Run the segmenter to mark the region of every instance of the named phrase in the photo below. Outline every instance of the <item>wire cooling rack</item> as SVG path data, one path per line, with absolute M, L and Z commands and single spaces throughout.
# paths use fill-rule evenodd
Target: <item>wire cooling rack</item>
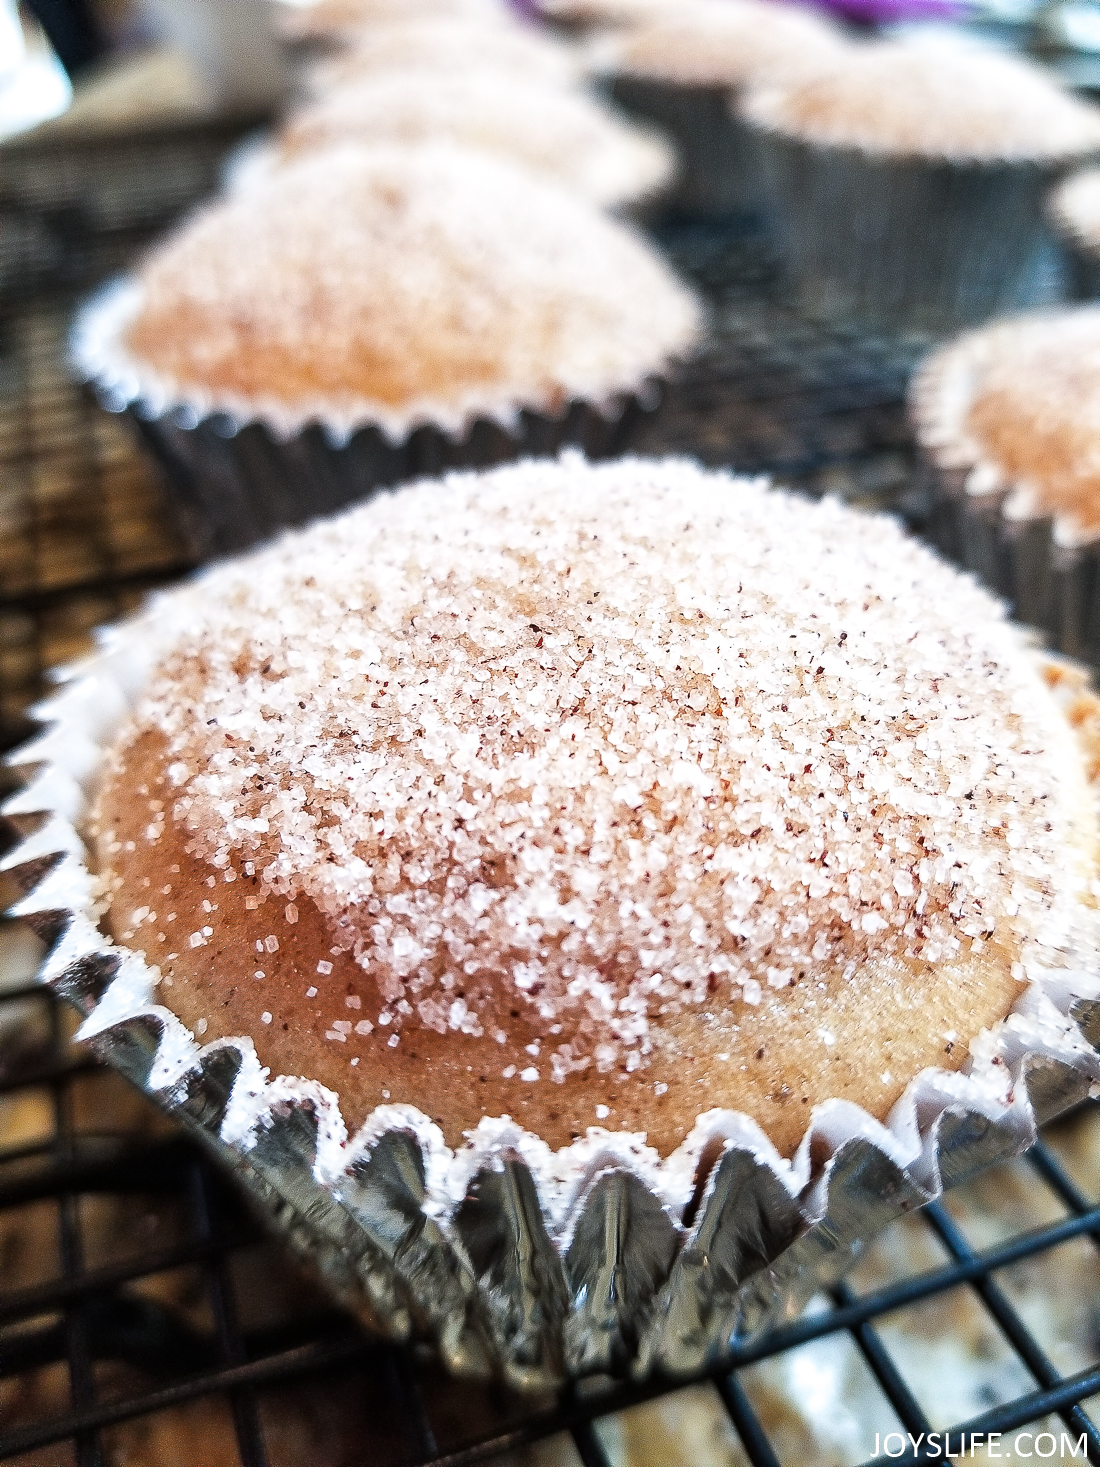
M 734 1354 L 728 1368 L 692 1383 L 656 1381 L 637 1388 L 599 1379 L 556 1400 L 524 1401 L 488 1387 L 446 1381 L 425 1354 L 378 1344 L 337 1313 L 260 1231 L 202 1155 L 68 1040 L 69 1018 L 29 983 L 0 996 L 0 1032 L 10 1047 L 0 1098 L 9 1115 L 0 1166 L 0 1458 L 27 1464 L 142 1464 L 332 1467 L 468 1467 L 494 1461 L 567 1467 L 778 1467 L 874 1460 L 896 1460 L 905 1432 L 939 1441 L 1002 1432 L 1006 1448 L 1022 1432 L 1029 1452 L 1038 1436 L 1071 1446 L 1079 1461 L 1099 1462 L 1100 1365 L 1096 1363 L 1099 1113 L 1093 1106 L 1052 1127 L 1026 1157 L 892 1228 L 846 1283 L 799 1322 Z M 974 1345 L 975 1401 L 991 1403 L 959 1420 L 945 1413 L 944 1344 L 929 1333 L 937 1318 Z M 1079 1338 L 1072 1319 L 1082 1278 L 1094 1280 Z M 1069 1288 L 1074 1297 L 1044 1318 L 1035 1303 Z M 1008 1198 L 991 1229 L 990 1200 Z
M 882 1236 L 844 1284 L 793 1325 L 732 1356 L 727 1368 L 694 1382 L 586 1382 L 557 1399 L 520 1400 L 497 1389 L 447 1380 L 424 1351 L 388 1347 L 360 1333 L 264 1234 L 220 1176 L 167 1120 L 71 1041 L 73 1018 L 33 983 L 36 942 L 12 922 L 0 926 L 0 1458 L 33 1467 L 229 1467 L 461 1467 L 493 1461 L 536 1467 L 819 1467 L 894 1459 L 905 1438 L 1001 1432 L 1003 1460 L 1019 1430 L 1033 1454 L 1037 1434 L 1100 1464 L 1100 1108 L 1088 1106 L 1049 1129 L 1027 1158 L 985 1175 Z M 209 183 L 214 149 L 207 135 L 190 147 L 182 136 L 97 157 L 98 183 L 70 157 L 57 161 L 49 189 L 31 170 L 0 172 L 0 730 L 7 746 L 29 731 L 24 709 L 42 690 L 47 668 L 84 650 L 91 627 L 133 608 L 145 590 L 189 568 L 154 474 L 118 420 L 100 411 L 66 377 L 63 339 L 75 300 Z M 658 240 L 707 293 L 714 317 L 710 341 L 634 445 L 641 452 L 681 452 L 920 518 L 901 400 L 909 369 L 925 344 L 814 324 L 788 306 L 763 242 L 743 231 L 681 223 L 664 226 Z

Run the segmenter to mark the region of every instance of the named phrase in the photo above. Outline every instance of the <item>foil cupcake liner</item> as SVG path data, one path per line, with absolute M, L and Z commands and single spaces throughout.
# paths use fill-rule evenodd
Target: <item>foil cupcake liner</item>
M 1066 967 L 1033 976 L 1010 1016 L 972 1042 L 968 1073 L 926 1069 L 912 1081 L 884 1124 L 841 1098 L 820 1104 L 793 1159 L 784 1159 L 752 1119 L 730 1110 L 709 1110 L 673 1154 L 662 1159 L 642 1135 L 595 1128 L 557 1153 L 506 1117 L 485 1117 L 454 1151 L 434 1123 L 411 1105 L 380 1105 L 351 1137 L 336 1094 L 308 1078 L 268 1076 L 248 1035 L 201 1044 L 157 998 L 158 975 L 139 954 L 111 944 L 99 929 L 99 895 L 79 829 L 108 744 L 134 702 L 171 627 L 171 602 L 161 598 L 138 617 L 102 634 L 100 653 L 68 672 L 58 695 L 35 711 L 45 731 L 11 758 L 30 780 L 4 810 L 24 839 L 4 862 L 28 894 L 12 909 L 51 945 L 40 979 L 84 1016 L 79 1035 L 216 1155 L 277 1232 L 365 1324 L 397 1340 L 428 1339 L 453 1373 L 496 1377 L 521 1390 L 544 1389 L 590 1373 L 690 1375 L 719 1364 L 730 1347 L 795 1316 L 817 1290 L 839 1278 L 880 1228 L 980 1168 L 1019 1153 L 1034 1140 L 1037 1123 L 1097 1092 L 1100 1075 L 1100 969 L 1095 954 L 1066 955 Z
M 1100 253 L 1088 250 L 1082 245 L 1066 241 L 1064 245 L 1064 271 L 1067 293 L 1072 299 L 1087 301 L 1100 300 Z
M 1051 649 L 1100 670 L 1100 538 L 1082 536 L 1074 524 L 1037 511 L 1029 486 L 1007 482 L 995 463 L 983 458 L 979 445 L 964 431 L 977 355 L 996 346 L 990 341 L 965 339 L 933 355 L 915 374 L 909 389 L 909 412 L 918 445 L 923 506 L 922 532 L 946 557 L 971 573 L 1006 600 L 1016 618 L 1039 631 Z
M 821 145 L 757 124 L 756 149 L 764 197 L 764 214 L 789 279 L 809 311 L 830 317 L 849 317 L 898 328 L 941 333 L 1016 309 L 1053 300 L 1059 295 L 1058 256 L 1042 204 L 1053 181 L 1070 163 L 877 156 L 858 148 Z
M 1048 201 L 1047 215 L 1062 250 L 1063 270 L 1067 294 L 1073 299 L 1091 301 L 1100 298 L 1100 248 L 1095 239 L 1091 240 L 1084 235 L 1065 211 L 1059 207 L 1058 195 L 1060 191 L 1056 189 Z
M 520 458 L 553 455 L 564 447 L 578 447 L 590 458 L 612 457 L 626 446 L 638 420 L 658 409 L 664 386 L 655 375 L 592 400 L 576 398 L 549 412 L 505 402 L 492 412 L 443 406 L 411 418 L 393 414 L 374 420 L 335 411 L 322 402 L 306 405 L 291 418 L 278 404 L 186 400 L 138 366 L 123 349 L 121 336 L 141 300 L 136 284 L 124 279 L 112 283 L 90 300 L 74 322 L 70 354 L 73 367 L 108 411 L 126 414 L 158 464 L 192 555 L 201 560 L 243 550 L 283 529 L 344 508 L 385 487 L 458 468 L 483 468 Z
M 606 88 L 613 101 L 624 110 L 657 125 L 674 138 L 680 154 L 680 171 L 664 201 L 668 208 L 701 217 L 755 216 L 760 212 L 762 193 L 755 136 L 730 109 L 730 88 L 717 86 L 684 84 L 619 73 L 606 79 Z

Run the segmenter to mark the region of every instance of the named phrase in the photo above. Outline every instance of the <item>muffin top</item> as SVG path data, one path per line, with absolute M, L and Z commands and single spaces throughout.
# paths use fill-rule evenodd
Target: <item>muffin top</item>
M 455 18 L 492 23 L 511 19 L 511 13 L 503 0 L 315 0 L 310 4 L 281 7 L 286 12 L 279 17 L 279 30 L 290 39 L 348 42 L 367 30 L 390 23 L 404 23 L 410 20 L 443 21 Z
M 418 68 L 436 74 L 476 73 L 495 70 L 547 84 L 574 86 L 582 72 L 581 58 L 573 47 L 519 24 L 485 23 L 475 19 L 443 18 L 412 20 L 377 26 L 356 35 L 339 55 L 316 64 L 307 75 L 307 89 L 317 96 L 384 71 Z
M 1057 518 L 1062 539 L 1090 540 L 1100 536 L 1100 306 L 1083 306 L 1021 316 L 971 332 L 931 356 L 914 386 L 921 435 L 934 449 L 941 442 L 966 465 L 983 466 L 972 487 L 983 492 L 1014 490 L 1011 514 Z
M 443 140 L 490 151 L 554 179 L 600 205 L 610 206 L 651 196 L 671 180 L 676 164 L 673 149 L 659 134 L 633 126 L 585 95 L 533 84 L 530 79 L 495 71 L 440 74 L 394 69 L 334 92 L 292 116 L 278 134 L 277 147 L 288 158 L 344 141 L 415 143 Z
M 923 1065 L 963 1063 L 968 1039 L 1009 1010 L 1023 978 L 1070 946 L 1095 869 L 1095 814 L 1081 756 L 1022 639 L 989 596 L 883 520 L 801 500 L 676 461 L 589 465 L 571 456 L 409 487 L 224 566 L 160 601 L 148 687 L 113 754 L 94 829 L 114 933 L 160 964 L 163 1001 L 205 1035 L 253 1033 L 262 1063 L 320 1079 L 339 1093 L 350 1124 L 385 1097 L 420 1105 L 454 1138 L 484 1115 L 510 1114 L 558 1145 L 597 1120 L 642 1131 L 669 1150 L 712 1105 L 748 1110 L 789 1152 L 818 1101 L 842 1094 L 882 1116 Z
M 138 273 L 137 305 L 122 343 L 152 395 L 295 427 L 316 419 L 336 430 L 372 421 L 399 436 L 421 421 L 457 429 L 479 414 L 510 420 L 521 405 L 554 412 L 576 397 L 599 403 L 642 384 L 695 342 L 701 309 L 641 239 L 576 196 L 484 152 L 443 147 L 328 150 L 277 172 L 235 198 L 209 206 L 153 251 Z
M 632 25 L 658 17 L 676 15 L 696 3 L 710 3 L 710 0 L 539 0 L 538 9 L 541 15 L 570 24 L 586 25 Z
M 1063 181 L 1053 193 L 1050 201 L 1051 213 L 1057 225 L 1065 232 L 1086 246 L 1095 249 L 1100 243 L 1100 168 L 1089 168 L 1078 171 Z
M 624 31 L 601 38 L 593 50 L 600 70 L 685 85 L 734 87 L 789 78 L 846 48 L 841 33 L 819 14 L 771 0 L 696 0 L 674 13 L 659 14 Z
M 1100 148 L 1100 110 L 1074 98 L 1034 64 L 1023 59 L 972 46 L 927 40 L 920 42 L 881 42 L 849 47 L 828 66 L 789 85 L 762 88 L 742 101 L 742 113 L 758 124 L 823 145 L 858 148 L 877 153 L 957 159 L 1049 159 L 1084 154 Z

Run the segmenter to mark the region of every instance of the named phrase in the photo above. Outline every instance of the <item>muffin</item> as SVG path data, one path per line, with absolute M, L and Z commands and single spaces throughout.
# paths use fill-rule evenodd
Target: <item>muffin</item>
M 696 0 L 539 0 L 537 10 L 541 17 L 570 31 L 584 31 L 594 27 L 632 26 L 659 17 L 673 16 L 681 13 Z
M 594 65 L 607 79 L 613 97 L 625 107 L 666 127 L 681 148 L 682 166 L 676 201 L 684 211 L 703 215 L 752 214 L 759 209 L 760 189 L 754 149 L 729 107 L 729 96 L 748 86 L 801 73 L 846 47 L 840 32 L 818 13 L 769 0 L 698 0 L 674 13 L 658 14 L 629 28 L 617 29 L 593 44 Z
M 1056 235 L 1064 247 L 1068 265 L 1069 286 L 1072 294 L 1079 299 L 1092 300 L 1100 296 L 1100 168 L 1082 169 L 1063 181 L 1051 195 L 1048 210 Z
M 990 597 L 893 525 L 672 461 L 589 465 L 572 455 L 405 488 L 207 573 L 113 633 L 104 654 L 53 710 L 55 730 L 23 757 L 77 770 L 94 805 L 85 825 L 94 882 L 60 813 L 15 859 L 69 850 L 22 911 L 75 914 L 45 973 L 89 1015 L 82 1032 L 200 1132 L 345 1297 L 393 1334 L 432 1336 L 454 1370 L 492 1369 L 524 1387 L 594 1370 L 697 1369 L 834 1278 L 873 1229 L 969 1167 L 1027 1144 L 1037 1107 L 1078 1098 L 1100 1070 L 1069 1016 L 1077 994 L 1095 991 L 1095 804 L 1085 757 L 1034 652 Z M 22 810 L 69 797 L 57 769 L 22 798 Z
M 1009 598 L 1023 619 L 1043 629 L 1059 649 L 1100 666 L 1100 584 L 1097 580 L 1100 550 L 1100 306 L 1080 306 L 1023 315 L 968 333 L 927 357 L 911 386 L 912 414 L 933 487 L 935 531 L 945 549 Z
M 675 154 L 661 136 L 627 123 L 583 94 L 535 85 L 526 77 L 499 72 L 458 72 L 449 75 L 394 69 L 333 92 L 289 117 L 274 140 L 274 161 L 287 160 L 340 143 L 418 143 L 444 141 L 484 149 L 548 177 L 603 207 L 644 206 L 653 202 L 670 183 L 676 168 Z
M 788 274 L 809 308 L 830 315 L 849 315 L 897 327 L 940 332 L 1046 298 L 1053 288 L 1051 241 L 1043 210 L 1044 195 L 1061 171 L 1100 148 L 1100 110 L 1069 95 L 1039 68 L 1022 59 L 954 42 L 883 42 L 849 48 L 833 65 L 792 84 L 761 87 L 743 97 L 739 111 L 757 135 L 767 197 L 767 211 Z
M 359 499 L 376 488 L 456 463 L 486 464 L 574 441 L 595 454 L 614 451 L 640 407 L 656 405 L 656 380 L 695 343 L 701 328 L 701 308 L 641 239 L 573 194 L 479 151 L 438 147 L 377 146 L 319 153 L 200 213 L 152 251 L 136 274 L 92 303 L 76 326 L 73 357 L 108 406 L 129 411 L 165 467 L 200 555 L 246 545 L 278 528 Z
M 375 27 L 354 37 L 337 56 L 318 62 L 305 76 L 306 92 L 317 96 L 396 70 L 420 69 L 434 76 L 498 71 L 540 83 L 570 88 L 577 85 L 585 70 L 578 52 L 565 42 L 522 26 L 480 23 L 470 19 L 449 18 L 434 20 L 412 20 Z
M 510 20 L 509 6 L 499 0 L 317 0 L 311 4 L 280 7 L 279 30 L 289 40 L 319 42 L 337 46 L 353 42 L 365 32 L 379 26 L 410 21 L 445 22 L 454 19 L 491 23 Z

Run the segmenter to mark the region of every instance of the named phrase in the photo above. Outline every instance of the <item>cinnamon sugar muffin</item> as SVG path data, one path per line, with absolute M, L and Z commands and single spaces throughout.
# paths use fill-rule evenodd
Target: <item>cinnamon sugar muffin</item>
M 608 33 L 593 45 L 594 65 L 609 78 L 612 93 L 624 106 L 667 127 L 680 146 L 683 166 L 676 200 L 684 210 L 706 214 L 756 211 L 759 201 L 759 185 L 751 144 L 729 107 L 730 96 L 749 86 L 801 74 L 847 46 L 840 32 L 818 13 L 770 0 L 699 0 Z
M 77 328 L 76 357 L 108 401 L 131 405 L 189 494 L 202 496 L 199 543 L 223 549 L 362 496 L 375 487 L 455 462 L 485 463 L 578 440 L 597 453 L 613 448 L 632 411 L 675 357 L 691 348 L 701 330 L 701 307 L 640 238 L 571 193 L 481 152 L 440 147 L 380 147 L 327 151 L 286 168 L 241 196 L 205 208 L 152 251 L 127 287 L 91 308 Z
M 671 181 L 677 164 L 671 147 L 656 133 L 633 126 L 585 95 L 532 84 L 529 78 L 495 71 L 435 75 L 416 70 L 394 69 L 342 88 L 291 115 L 275 138 L 275 156 L 286 161 L 335 144 L 392 142 L 404 144 L 443 141 L 484 149 L 551 178 L 601 206 L 639 205 L 654 199 Z
M 1095 662 L 1100 650 L 1092 584 L 1100 543 L 1100 306 L 1082 306 L 1020 316 L 966 334 L 928 357 L 910 388 L 918 440 L 934 472 L 946 545 L 1014 600 L 1024 618 L 1046 629 L 1062 649 Z
M 591 27 L 608 27 L 631 26 L 657 18 L 680 14 L 697 0 L 539 0 L 538 9 L 540 16 L 567 29 L 583 31 Z M 699 4 L 710 0 L 698 0 Z
M 819 1104 L 839 1096 L 882 1118 L 924 1066 L 956 1069 L 1022 993 L 1024 976 L 1067 961 L 1096 882 L 1096 823 L 1085 760 L 1029 649 L 989 596 L 883 521 L 800 500 L 677 462 L 623 461 L 596 468 L 571 457 L 412 486 L 217 570 L 162 601 L 145 690 L 110 755 L 91 829 L 111 937 L 158 965 L 158 1000 L 206 1042 L 248 1033 L 264 1067 L 324 1083 L 355 1128 L 383 1101 L 426 1111 L 452 1146 L 484 1117 L 508 1115 L 554 1148 L 595 1126 L 642 1132 L 666 1156 L 714 1105 L 746 1112 L 790 1156 Z
M 770 213 L 788 269 L 810 303 L 830 313 L 850 313 L 935 330 L 973 322 L 1008 308 L 1035 303 L 1049 291 L 1050 238 L 1043 212 L 1043 196 L 1059 173 L 1100 149 L 1100 110 L 1070 95 L 1038 67 L 1020 58 L 953 42 L 883 42 L 850 48 L 812 76 L 756 89 L 742 99 L 739 114 L 758 132 Z
M 1071 291 L 1078 298 L 1091 300 L 1100 296 L 1100 168 L 1082 169 L 1063 181 L 1052 194 L 1048 210 L 1058 237 L 1067 249 Z
M 615 74 L 690 86 L 710 86 L 730 92 L 752 85 L 766 84 L 796 76 L 847 49 L 842 33 L 814 10 L 772 0 L 698 0 L 628 28 L 607 39 L 601 51 Z
M 576 49 L 565 42 L 518 24 L 488 24 L 476 20 L 449 17 L 436 19 L 411 19 L 379 25 L 350 38 L 339 54 L 310 68 L 305 78 L 307 91 L 317 96 L 395 70 L 421 69 L 433 76 L 500 71 L 547 85 L 575 87 L 583 76 L 582 60 Z
M 512 15 L 503 0 L 316 0 L 307 5 L 280 6 L 279 29 L 290 40 L 349 44 L 366 31 L 381 25 L 418 20 L 437 22 L 457 19 L 483 23 L 508 22 Z

